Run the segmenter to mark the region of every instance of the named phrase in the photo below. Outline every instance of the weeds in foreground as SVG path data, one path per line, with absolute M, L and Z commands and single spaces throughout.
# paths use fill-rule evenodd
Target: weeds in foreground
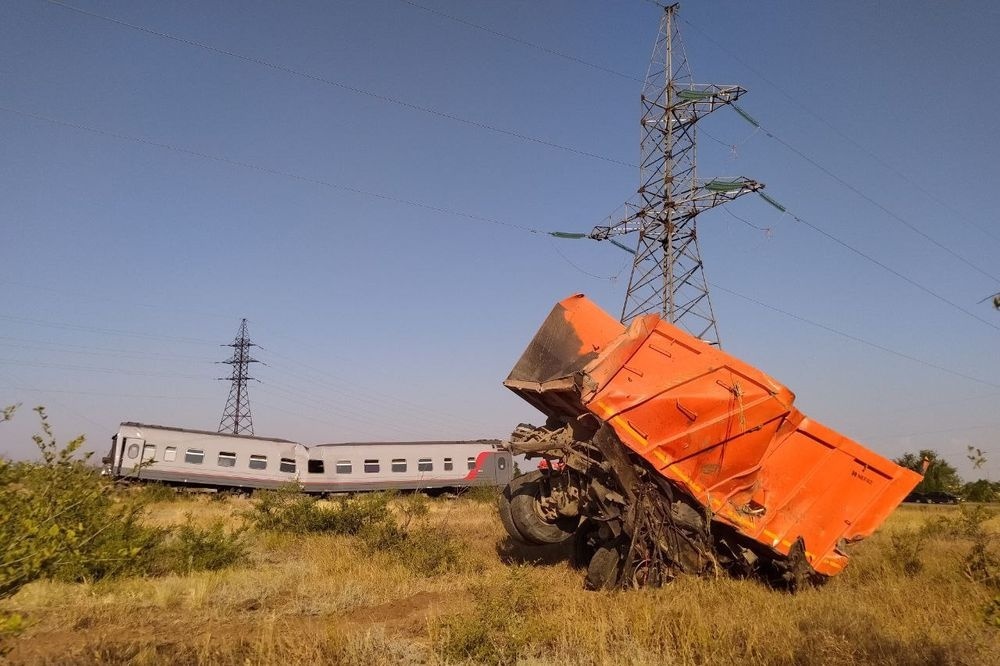
M 288 484 L 275 491 L 266 490 L 255 493 L 252 507 L 245 515 L 250 525 L 259 530 L 300 534 L 313 533 L 327 533 L 347 535 L 356 535 L 365 527 L 369 528 L 395 523 L 389 507 L 389 496 L 383 493 L 373 493 L 351 497 L 341 497 L 327 501 L 322 501 L 313 496 L 302 493 L 298 484 Z
M 165 491 L 161 489 L 136 493 L 118 493 L 111 482 L 86 463 L 88 457 L 76 454 L 85 441 L 81 436 L 61 446 L 56 442 L 44 408 L 36 407 L 42 433 L 33 437 L 42 462 L 10 462 L 0 458 L 0 599 L 9 597 L 34 580 L 45 578 L 71 582 L 94 581 L 118 576 L 178 573 L 229 566 L 245 558 L 246 548 L 239 535 L 227 534 L 221 522 L 206 529 L 196 527 L 189 521 L 175 530 L 150 526 L 143 522 L 147 506 Z M 24 619 L 16 613 L 0 614 L 0 642 L 23 631 Z M 10 420 L 15 408 L 5 408 L 0 415 L 0 422 Z
M 926 524 L 925 533 L 969 540 L 972 546 L 961 562 L 962 572 L 968 579 L 995 591 L 1000 591 L 1000 552 L 998 552 L 998 535 L 987 528 L 986 523 L 996 516 L 996 511 L 982 504 L 962 505 L 957 515 L 949 516 L 941 516 Z
M 139 501 L 144 504 L 170 502 L 174 502 L 181 498 L 181 494 L 174 487 L 164 483 L 147 481 L 136 491 Z
M 972 545 L 963 562 L 965 575 L 972 581 L 990 588 L 996 592 L 1000 592 L 1000 555 L 997 551 L 998 535 L 987 530 L 985 523 L 994 517 L 996 512 L 980 504 L 973 507 L 963 506 L 958 520 L 966 536 L 972 541 Z
M 165 536 L 164 530 L 142 524 L 143 502 L 135 498 L 123 499 L 115 496 L 112 485 L 84 463 L 88 457 L 78 457 L 76 453 L 85 440 L 79 437 L 60 447 L 55 440 L 44 409 L 37 407 L 42 433 L 33 437 L 42 458 L 41 463 L 0 461 L 0 598 L 13 594 L 25 584 L 42 577 L 64 580 L 93 580 L 110 576 L 144 572 L 144 558 Z
M 246 550 L 237 534 L 227 534 L 221 522 L 206 529 L 196 527 L 190 520 L 178 528 L 170 529 L 150 526 L 144 523 L 145 508 L 164 490 L 118 493 L 111 482 L 86 463 L 88 456 L 78 456 L 77 452 L 84 441 L 81 436 L 62 446 L 55 441 L 44 409 L 37 407 L 42 433 L 33 437 L 41 456 L 41 462 L 10 462 L 0 459 L 0 598 L 10 596 L 26 584 L 41 577 L 67 581 L 93 581 L 115 576 L 169 573 L 224 566 L 238 561 Z M 9 419 L 10 411 L 4 410 L 4 418 Z
M 444 662 L 504 664 L 512 664 L 528 656 L 540 646 L 553 639 L 557 630 L 545 610 L 552 597 L 539 593 L 546 587 L 529 568 L 511 567 L 501 574 L 476 584 L 470 590 L 475 600 L 475 607 L 472 613 L 451 616 L 438 621 L 431 629 L 432 638 Z
M 464 489 L 459 493 L 460 497 L 477 503 L 490 504 L 495 504 L 499 498 L 502 488 L 497 486 L 472 486 Z
M 206 570 L 218 570 L 246 562 L 248 555 L 248 546 L 243 536 L 244 530 L 228 532 L 223 520 L 217 520 L 207 527 L 201 528 L 194 524 L 192 514 L 186 513 L 185 522 L 173 530 L 169 537 L 152 553 L 150 568 L 160 573 L 187 573 Z
M 257 493 L 252 507 L 245 515 L 250 525 L 259 530 L 295 533 L 325 533 L 356 537 L 367 551 L 388 553 L 419 575 L 433 576 L 462 568 L 465 545 L 447 530 L 428 526 L 426 520 L 430 508 L 426 497 L 416 494 L 399 497 L 384 493 L 374 493 L 323 500 L 301 493 L 299 487 L 294 485 L 277 490 Z
M 890 534 L 890 543 L 891 563 L 909 578 L 918 574 L 924 569 L 921 553 L 927 540 L 928 535 L 925 530 L 906 530 Z

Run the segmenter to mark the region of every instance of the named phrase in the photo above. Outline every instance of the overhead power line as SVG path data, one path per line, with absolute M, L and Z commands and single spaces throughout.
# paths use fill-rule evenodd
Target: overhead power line
M 30 325 L 69 330 L 92 332 L 116 336 L 160 340 L 167 340 L 186 343 L 216 345 L 213 341 L 202 339 L 179 336 L 172 336 L 134 332 L 80 325 L 63 322 L 58 322 L 5 315 L 0 315 L 0 320 L 26 324 Z
M 500 31 L 423 5 L 409 0 L 399 0 L 403 3 L 426 12 L 507 40 L 563 59 L 581 65 L 634 82 L 643 83 L 645 79 L 613 69 L 561 51 L 521 38 Z
M 982 275 L 996 282 L 1000 282 L 999 278 L 969 260 L 923 231 L 867 194 L 783 139 L 779 137 L 761 124 L 738 105 L 732 104 L 739 115 L 766 135 L 852 192 L 933 245 Z
M 173 373 L 151 372 L 126 370 L 118 368 L 113 368 L 44 362 L 24 361 L 13 359 L 0 359 L 0 364 L 42 368 L 61 369 L 109 374 L 134 376 L 179 378 L 188 379 L 204 379 L 204 376 Z
M 163 360 L 175 363 L 207 363 L 212 361 L 198 357 L 166 354 L 136 352 L 97 348 L 90 348 L 80 345 L 64 345 L 57 343 L 42 342 L 34 344 L 20 344 L 16 342 L 6 342 L 2 340 L 19 340 L 5 336 L 0 336 L 0 347 L 5 347 L 45 352 L 49 354 L 62 354 L 109 357 L 126 359 L 147 360 Z
M 788 311 L 755 298 L 724 287 L 713 282 L 711 286 L 716 289 L 782 315 L 850 340 L 915 363 L 983 385 L 993 388 L 1000 388 L 1000 383 L 974 376 L 928 361 L 846 332 L 827 325 Z
M 826 118 L 803 103 L 799 97 L 787 91 L 757 68 L 750 64 L 737 53 L 712 36 L 709 31 L 704 30 L 687 19 L 680 19 L 687 25 L 720 50 L 724 52 L 775 90 L 800 109 L 826 126 L 840 138 L 875 161 L 881 166 L 947 210 L 953 218 L 956 214 L 953 202 L 946 201 L 935 194 L 923 184 L 909 176 L 872 151 L 862 143 L 840 129 Z M 958 215 L 964 222 L 994 240 L 1000 242 L 1000 236 L 966 216 Z M 776 140 L 781 141 L 772 136 Z
M 460 422 L 464 425 L 477 426 L 479 422 L 466 416 L 445 411 L 440 407 L 430 410 L 425 406 L 403 398 L 387 393 L 383 390 L 370 390 L 355 381 L 317 367 L 315 363 L 309 364 L 303 363 L 285 355 L 269 350 L 268 354 L 282 360 L 281 364 L 271 363 L 272 372 L 284 373 L 297 380 L 306 382 L 337 395 L 336 401 L 343 401 L 345 397 L 357 403 L 372 405 L 380 409 L 381 415 L 388 411 L 404 414 L 409 418 L 417 418 L 439 426 L 443 424 Z M 330 350 L 320 349 L 304 343 L 296 343 L 296 347 L 305 345 L 318 353 L 331 354 Z M 303 370 L 297 372 L 287 368 L 289 364 L 299 366 Z M 399 386 L 398 375 L 391 377 L 395 386 Z M 337 384 L 335 380 L 343 381 L 342 385 Z M 369 373 L 376 370 L 372 368 Z
M 617 165 L 635 168 L 635 164 L 589 151 L 558 143 L 548 139 L 533 136 L 514 130 L 500 127 L 411 102 L 339 81 L 303 71 L 292 67 L 253 56 L 244 55 L 206 43 L 174 35 L 147 27 L 131 23 L 109 16 L 88 11 L 57 0 L 45 0 L 49 3 L 80 14 L 136 31 L 244 62 L 253 64 L 347 91 L 401 107 L 532 143 Z
M 978 273 L 995 281 L 1000 281 L 996 276 L 925 232 L 813 158 L 758 122 L 734 104 L 739 114 L 767 136 L 832 179 L 939 249 Z M 909 178 L 818 114 L 810 109 L 755 68 L 745 62 L 736 54 L 686 19 L 679 20 L 695 29 L 712 43 L 721 48 L 803 110 L 818 119 L 839 135 L 864 152 L 908 183 L 912 185 L 952 212 L 952 205 L 929 192 L 925 187 Z M 407 0 L 401 2 L 472 28 L 486 32 L 530 48 L 579 64 L 637 82 L 645 80 L 621 72 L 615 71 L 585 60 L 450 14 Z M 649 4 L 664 9 L 668 6 L 655 0 L 644 0 Z M 972 225 L 996 239 L 1000 239 L 977 225 Z M 715 142 L 726 143 L 709 135 Z
M 794 214 L 770 196 L 763 193 L 758 193 L 763 199 L 782 212 L 790 215 L 793 219 L 846 249 L 904 281 L 937 300 L 950 306 L 960 312 L 996 330 L 1000 330 L 1000 326 L 979 316 L 951 300 L 859 249 L 820 227 Z
M 49 3 L 77 13 L 150 35 L 264 67 L 374 98 L 378 100 L 535 143 L 620 165 L 634 168 L 638 165 L 503 128 L 498 127 L 409 102 L 313 74 L 260 58 L 241 54 L 202 42 L 174 35 L 105 15 L 91 12 L 57 0 L 45 0 Z M 909 229 L 962 263 L 979 273 L 996 281 L 996 277 L 923 231 L 816 161 L 771 131 L 762 128 L 767 135 Z M 596 69 L 606 69 L 582 59 L 495 30 L 406 0 L 401 0 L 407 4 L 437 14 L 479 30 L 483 30 L 532 48 Z M 753 67 L 739 60 L 748 68 L 787 97 L 792 97 Z M 681 20 L 738 59 L 737 56 L 685 19 Z M 830 123 L 797 101 L 798 106 L 821 119 L 839 134 L 846 137 Z M 869 151 L 865 151 L 885 166 L 889 165 Z M 651 0 L 646 0 L 661 9 L 665 4 Z M 929 195 L 923 187 L 909 179 L 905 179 Z M 939 204 L 951 207 L 939 198 L 934 198 Z M 633 77 L 609 70 L 616 74 Z
M 869 254 L 857 248 L 833 234 L 795 214 L 775 199 L 763 192 L 757 191 L 760 197 L 783 213 L 788 214 L 791 218 L 860 257 L 909 284 L 936 300 L 991 328 L 1000 331 L 1000 326 L 977 315 L 976 314 L 901 272 L 893 268 Z M 580 239 L 585 238 L 601 241 L 606 239 L 600 235 L 592 233 L 588 235 L 581 233 L 576 234 L 562 233 L 551 234 L 564 238 Z M 634 250 L 619 243 L 614 243 L 620 248 L 634 254 Z
M 522 225 L 457 210 L 405 199 L 391 195 L 353 187 L 226 157 L 210 154 L 144 138 L 105 130 L 49 117 L 0 105 L 0 111 L 116 139 L 159 148 L 198 158 L 331 188 L 464 218 L 521 230 L 528 233 L 573 238 L 585 238 L 587 234 L 543 231 Z M 966 309 L 817 226 L 793 214 L 793 218 L 849 250 L 903 280 L 939 301 L 996 330 L 1000 330 L 997 325 L 982 318 Z M 108 331 L 114 334 L 141 337 L 164 338 L 156 335 Z M 760 193 L 763 198 L 783 212 L 787 212 L 786 208 L 767 195 Z M 32 323 L 34 321 L 0 315 L 0 319 Z M 185 341 L 213 344 L 209 341 L 193 339 L 181 339 Z M 77 329 L 88 330 L 88 327 L 68 326 Z
M 300 181 L 324 187 L 388 201 L 435 212 L 517 229 L 530 233 L 543 234 L 547 232 L 514 223 L 457 210 L 415 201 L 380 192 L 367 190 L 253 163 L 211 154 L 145 138 L 107 130 L 42 115 L 5 106 L 0 106 L 0 111 L 53 124 L 120 140 L 158 148 L 197 158 L 221 163 L 267 174 Z
M 192 400 L 193 401 L 207 401 L 214 398 L 203 396 L 186 396 L 155 394 L 138 394 L 106 392 L 73 390 L 41 388 L 37 388 L 22 386 L 4 386 L 5 389 L 25 392 L 49 394 L 47 393 L 59 394 L 84 395 L 90 396 L 124 398 L 148 399 Z

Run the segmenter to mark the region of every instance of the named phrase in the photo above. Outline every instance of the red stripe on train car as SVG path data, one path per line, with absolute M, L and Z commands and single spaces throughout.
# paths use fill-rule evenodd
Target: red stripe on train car
M 483 451 L 478 454 L 473 469 L 465 476 L 463 480 L 470 481 L 476 479 L 484 464 L 486 459 L 490 455 L 491 451 Z

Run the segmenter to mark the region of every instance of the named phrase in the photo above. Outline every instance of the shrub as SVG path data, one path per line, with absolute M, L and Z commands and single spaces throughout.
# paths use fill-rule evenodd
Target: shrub
M 231 533 L 226 531 L 224 521 L 218 520 L 205 528 L 200 528 L 194 524 L 192 516 L 189 512 L 186 516 L 186 522 L 174 530 L 168 539 L 150 553 L 151 569 L 164 573 L 187 573 L 203 570 L 217 570 L 238 564 L 246 560 L 249 552 L 241 530 Z
M 985 523 L 994 516 L 995 512 L 981 505 L 972 507 L 963 505 L 958 522 L 966 537 L 972 540 L 972 547 L 963 562 L 965 575 L 971 580 L 1000 591 L 1000 555 L 996 550 L 997 535 L 987 530 Z
M 118 493 L 111 482 L 86 463 L 88 456 L 78 457 L 77 452 L 85 440 L 81 436 L 60 447 L 55 440 L 44 409 L 37 407 L 42 433 L 33 437 L 41 455 L 41 463 L 0 461 L 0 599 L 14 594 L 27 583 L 43 577 L 67 581 L 91 581 L 114 576 L 151 574 L 221 568 L 243 559 L 247 550 L 239 534 L 227 534 L 221 522 L 204 529 L 198 528 L 190 521 L 176 529 L 148 526 L 143 521 L 145 511 L 152 498 L 164 492 L 162 487 L 152 491 Z M 15 620 L 0 617 L 0 626 L 5 627 Z M 9 420 L 12 410 L 6 409 L 0 419 Z
M 439 621 L 433 630 L 438 650 L 445 661 L 499 664 L 514 664 L 521 658 L 527 657 L 531 647 L 545 642 L 554 632 L 553 621 L 545 610 L 546 598 L 537 591 L 546 587 L 529 570 L 514 566 L 505 572 L 496 580 L 487 580 L 470 589 L 476 602 L 473 612 L 449 617 Z
M 14 594 L 20 587 L 40 577 L 51 577 L 66 580 L 93 580 L 112 575 L 142 572 L 145 555 L 163 539 L 166 530 L 144 526 L 141 520 L 144 504 L 136 498 L 118 498 L 108 480 L 100 477 L 95 469 L 85 464 L 87 457 L 78 458 L 76 453 L 85 440 L 81 436 L 61 447 L 55 442 L 44 408 L 37 407 L 42 433 L 33 437 L 41 455 L 41 463 L 0 461 L 0 598 Z
M 459 493 L 460 497 L 474 502 L 488 504 L 495 504 L 498 500 L 502 488 L 494 486 L 473 486 L 467 488 Z
M 466 546 L 448 532 L 427 526 L 425 520 L 429 512 L 429 501 L 423 495 L 413 494 L 400 498 L 396 503 L 397 519 L 389 505 L 394 496 L 386 493 L 369 493 L 348 498 L 342 497 L 326 502 L 301 493 L 298 485 L 255 494 L 255 501 L 246 516 L 250 523 L 259 530 L 298 533 L 322 532 L 357 537 L 367 551 L 388 553 L 420 575 L 432 576 L 458 569 Z
M 462 569 L 467 549 L 465 544 L 453 535 L 439 529 L 432 529 L 424 527 L 410 531 L 405 540 L 397 549 L 405 565 L 418 574 L 426 576 L 435 576 Z
M 310 495 L 302 494 L 297 483 L 283 487 L 276 491 L 263 491 L 255 494 L 252 506 L 245 516 L 252 526 L 260 530 L 298 533 L 325 532 L 337 534 L 356 535 L 365 527 L 372 527 L 395 522 L 388 506 L 389 498 L 385 494 L 375 493 L 349 498 L 338 498 L 330 502 L 323 502 Z
M 923 563 L 921 555 L 927 536 L 927 530 L 908 530 L 890 534 L 890 544 L 891 562 L 893 566 L 899 569 L 907 576 L 915 576 L 923 570 Z

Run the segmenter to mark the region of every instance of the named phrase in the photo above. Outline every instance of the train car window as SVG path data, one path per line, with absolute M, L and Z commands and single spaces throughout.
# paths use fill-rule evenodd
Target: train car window
M 169 462 L 173 462 L 176 458 L 176 447 L 169 446 L 165 448 L 164 453 L 163 460 Z
M 155 460 L 156 446 L 151 444 L 144 444 L 142 452 L 142 460 L 143 462 Z
M 347 460 L 339 460 L 336 464 L 336 474 L 352 474 L 352 465 L 351 461 Z
M 452 458 L 444 458 L 444 470 L 447 471 L 452 471 L 453 469 L 453 463 Z
M 425 472 L 433 471 L 433 464 L 431 458 L 423 458 L 418 460 L 418 471 Z
M 475 467 L 475 463 L 476 459 L 473 457 L 469 457 L 467 460 L 467 465 L 469 470 L 473 470 Z
M 249 469 L 257 469 L 259 470 L 266 469 L 267 465 L 267 457 L 263 455 L 251 455 L 249 461 Z
M 380 464 L 379 460 L 375 459 L 366 459 L 364 462 L 364 473 L 378 473 L 380 470 Z
M 294 459 L 285 458 L 281 458 L 279 468 L 281 472 L 292 473 L 296 473 L 296 463 Z
M 407 461 L 404 459 L 392 459 L 391 466 L 391 472 L 407 472 Z
M 185 455 L 184 461 L 187 463 L 196 464 L 202 464 L 204 457 L 204 451 L 199 449 L 187 449 Z
M 127 456 L 131 459 L 136 458 L 139 454 L 139 445 L 133 442 L 128 448 L 127 452 Z
M 218 456 L 217 462 L 218 466 L 223 467 L 234 467 L 236 463 L 236 454 L 232 452 L 220 452 Z
M 504 470 L 506 467 L 506 460 L 502 456 L 497 458 L 497 466 L 499 470 Z
M 324 460 L 309 459 L 307 463 L 307 471 L 310 473 L 324 473 Z

